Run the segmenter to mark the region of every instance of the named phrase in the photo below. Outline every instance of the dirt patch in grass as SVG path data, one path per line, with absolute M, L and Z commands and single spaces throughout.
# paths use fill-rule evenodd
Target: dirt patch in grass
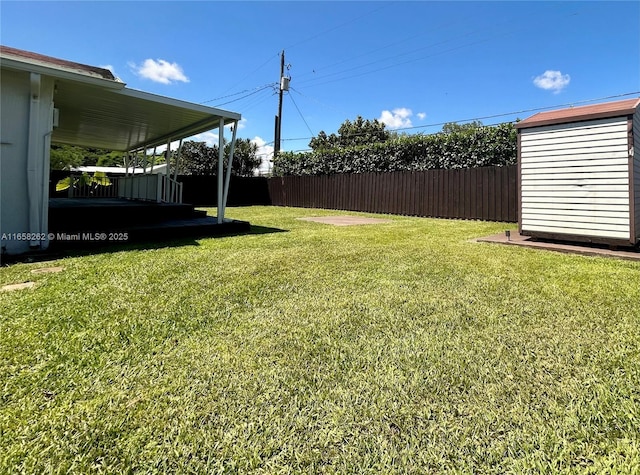
M 379 224 L 390 223 L 392 220 L 353 216 L 343 215 L 345 216 L 335 216 L 313 217 L 298 218 L 299 220 L 316 222 L 324 224 L 328 224 L 338 226 L 347 226 L 371 224 Z
M 1 286 L 0 291 L 6 292 L 11 291 L 19 290 L 27 288 L 31 288 L 35 286 L 37 284 L 34 282 L 26 282 L 22 283 L 12 284 Z
M 58 266 L 53 266 L 55 267 L 50 267 L 40 268 L 32 270 L 31 271 L 32 274 L 53 273 L 55 273 L 60 272 L 64 270 L 64 267 Z

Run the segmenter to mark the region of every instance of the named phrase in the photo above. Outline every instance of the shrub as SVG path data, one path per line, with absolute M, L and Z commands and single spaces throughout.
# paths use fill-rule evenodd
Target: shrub
M 492 127 L 486 126 L 455 130 L 450 133 L 441 133 L 430 135 L 414 135 L 400 136 L 388 141 L 344 148 L 321 149 L 309 152 L 298 153 L 286 152 L 280 153 L 274 160 L 273 174 L 277 176 L 292 175 L 326 175 L 342 173 L 357 173 L 403 171 L 415 171 L 431 169 L 453 169 L 511 165 L 517 162 L 517 133 L 512 123 L 505 123 Z

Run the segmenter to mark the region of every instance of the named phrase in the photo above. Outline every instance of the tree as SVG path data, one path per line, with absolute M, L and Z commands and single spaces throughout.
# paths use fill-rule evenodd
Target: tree
M 218 168 L 218 146 L 215 145 L 211 147 L 204 142 L 187 141 L 183 143 L 181 152 L 179 173 L 190 175 L 216 175 Z M 261 159 L 257 156 L 258 146 L 249 139 L 237 139 L 235 147 L 231 173 L 237 176 L 252 176 L 261 163 Z M 230 151 L 230 143 L 225 143 L 225 155 L 227 158 Z M 173 166 L 175 166 L 175 156 L 177 152 L 174 152 L 173 159 Z M 222 164 L 226 171 L 227 160 Z
M 97 162 L 96 161 L 97 166 L 121 167 L 124 166 L 124 153 L 122 152 L 111 151 L 111 152 L 106 151 L 102 151 L 103 153 L 98 155 Z
M 76 168 L 83 165 L 84 157 L 83 149 L 80 147 L 65 145 L 52 145 L 50 151 L 50 170 L 71 170 L 72 168 Z
M 91 148 L 76 146 L 52 144 L 50 152 L 50 169 L 55 170 L 68 170 L 82 166 L 124 166 L 124 153 L 120 152 Z
M 312 138 L 310 142 L 309 141 L 309 146 L 314 150 L 328 149 L 333 148 L 338 146 L 338 137 L 332 133 L 329 137 L 325 132 L 321 130 L 316 137 Z
M 232 174 L 238 176 L 253 176 L 261 164 L 263 160 L 257 156 L 258 150 L 257 144 L 248 139 L 237 139 L 235 144 L 234 155 L 232 165 Z M 230 144 L 226 144 L 225 149 L 227 156 L 230 151 Z
M 352 122 L 347 119 L 342 124 L 338 130 L 338 135 L 334 134 L 328 135 L 322 131 L 310 141 L 309 146 L 314 150 L 319 150 L 340 147 L 349 147 L 384 142 L 390 139 L 390 133 L 385 129 L 386 125 L 376 119 L 370 120 L 366 120 L 359 116 Z
M 218 147 L 209 147 L 205 142 L 185 141 L 182 145 L 179 167 L 179 173 L 187 175 L 214 175 L 217 169 Z M 172 166 L 175 166 L 175 157 L 178 153 L 174 150 L 173 155 L 173 161 Z
M 459 124 L 456 122 L 450 122 L 445 124 L 442 129 L 442 133 L 451 133 L 462 132 L 479 128 L 483 126 L 482 122 L 478 120 L 474 120 L 474 121 L 463 124 Z

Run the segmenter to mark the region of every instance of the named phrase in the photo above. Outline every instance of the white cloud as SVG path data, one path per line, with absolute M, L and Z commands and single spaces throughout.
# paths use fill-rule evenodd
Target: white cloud
M 273 165 L 271 161 L 273 157 L 274 147 L 271 145 L 267 145 L 266 141 L 260 137 L 256 136 L 250 141 L 258 146 L 257 156 L 263 160 L 258 170 L 259 173 L 266 173 L 271 171 Z
M 166 144 L 161 145 L 157 146 L 155 150 L 157 155 L 158 154 L 165 153 L 167 147 Z M 171 151 L 175 151 L 178 149 L 179 145 L 179 141 L 174 141 L 172 142 L 171 143 Z M 147 149 L 147 154 L 151 154 L 153 153 L 153 149 Z
M 185 140 L 197 142 L 205 142 L 207 146 L 212 147 L 218 145 L 219 139 L 219 133 L 211 131 L 207 131 L 196 135 L 191 137 Z
M 391 129 L 405 128 L 413 126 L 410 118 L 413 114 L 411 109 L 405 108 L 397 108 L 392 110 L 394 111 L 383 110 L 379 119 L 377 119 Z
M 417 116 L 420 120 L 424 120 L 426 118 L 427 114 L 423 112 L 421 112 L 416 114 Z
M 217 146 L 219 142 L 219 134 L 217 131 L 219 129 L 215 129 L 216 131 L 209 131 L 198 134 L 187 139 L 198 142 L 205 142 L 209 147 Z M 232 124 L 227 124 L 225 127 L 225 132 L 224 136 L 226 141 L 230 141 L 232 137 L 232 133 L 231 130 Z M 245 129 L 247 120 L 243 117 L 238 123 L 238 130 Z
M 570 76 L 567 74 L 563 74 L 559 71 L 547 70 L 543 74 L 536 77 L 533 80 L 534 85 L 545 90 L 550 90 L 557 94 L 569 84 L 570 80 Z
M 156 60 L 150 59 L 146 59 L 142 65 L 138 66 L 132 63 L 129 64 L 139 76 L 157 82 L 164 84 L 171 84 L 178 81 L 183 82 L 189 82 L 181 67 L 176 63 L 169 63 L 168 61 L 161 59 Z
M 214 129 L 214 131 L 207 131 L 184 139 L 183 141 L 205 142 L 207 146 L 211 147 L 218 146 L 219 142 L 219 136 L 218 129 Z M 176 151 L 179 146 L 179 141 L 175 141 L 171 143 L 171 150 Z M 230 130 L 225 130 L 225 139 L 229 142 L 232 136 Z M 157 153 L 164 152 L 166 149 L 166 145 L 161 145 L 157 147 Z M 242 129 L 246 126 L 242 123 L 246 120 L 242 118 L 238 125 L 238 130 Z M 230 123 L 226 128 L 230 128 Z
M 246 127 L 247 119 L 245 118 L 243 118 L 239 121 L 238 126 L 238 130 L 242 130 L 243 129 Z

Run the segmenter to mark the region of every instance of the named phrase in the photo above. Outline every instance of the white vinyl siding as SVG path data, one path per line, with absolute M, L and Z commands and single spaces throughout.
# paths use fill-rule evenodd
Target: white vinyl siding
M 535 232 L 615 239 L 630 239 L 629 175 L 627 121 L 626 116 L 522 129 L 520 139 L 521 193 L 521 223 L 523 232 Z M 636 203 L 640 199 L 637 194 Z
M 46 235 L 48 223 L 49 164 L 49 138 L 52 126 L 54 83 L 52 78 L 41 76 L 39 91 L 36 102 L 32 97 L 33 82 L 29 73 L 2 68 L 0 79 L 2 93 L 0 97 L 0 139 L 0 239 L 1 253 L 17 254 L 29 251 L 31 242 L 23 238 L 15 238 L 26 234 Z M 30 168 L 29 157 L 32 153 L 34 157 L 33 168 Z M 38 242 L 44 248 L 46 244 Z
M 634 148 L 633 155 L 634 191 L 634 203 L 635 211 L 634 215 L 635 219 L 635 237 L 636 241 L 640 240 L 640 108 L 637 108 L 633 117 L 633 146 Z
M 29 74 L 2 70 L 1 78 L 2 93 L 0 97 L 0 102 L 2 113 L 0 117 L 1 154 L 0 165 L 0 236 L 6 236 L 0 242 L 3 251 L 10 254 L 28 251 L 29 247 L 29 241 L 11 239 L 6 237 L 14 233 L 26 233 L 29 229 L 29 216 L 27 184 L 27 162 L 29 127 L 29 103 L 30 99 Z

